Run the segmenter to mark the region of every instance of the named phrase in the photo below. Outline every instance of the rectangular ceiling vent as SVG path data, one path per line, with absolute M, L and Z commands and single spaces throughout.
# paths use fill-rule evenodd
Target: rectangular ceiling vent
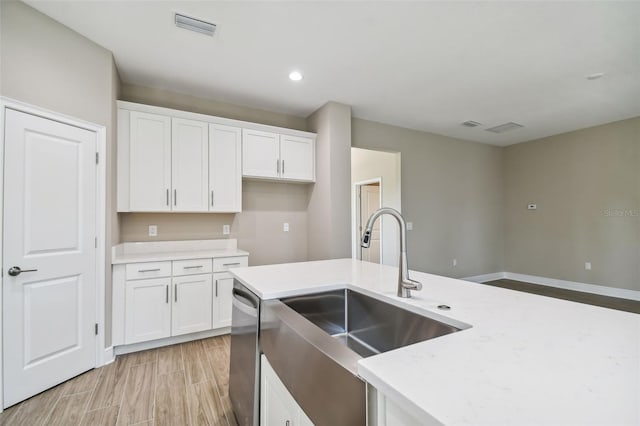
M 484 130 L 491 132 L 496 133 L 498 134 L 503 133 L 520 128 L 524 127 L 524 126 L 517 123 L 511 122 L 509 122 L 504 124 L 490 128 Z
M 175 25 L 178 27 L 196 32 L 210 36 L 214 35 L 216 29 L 216 25 L 212 23 L 203 20 L 190 17 L 179 13 L 175 13 Z
M 481 123 L 471 120 L 469 120 L 462 123 L 460 124 L 466 127 L 470 127 L 471 128 L 476 127 L 481 125 Z

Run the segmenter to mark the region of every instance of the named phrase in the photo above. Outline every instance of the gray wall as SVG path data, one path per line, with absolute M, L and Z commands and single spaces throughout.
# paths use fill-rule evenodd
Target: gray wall
M 230 237 L 237 238 L 239 247 L 250 252 L 249 263 L 253 265 L 302 261 L 307 260 L 307 206 L 312 185 L 249 181 L 243 182 L 243 212 L 236 214 L 160 214 L 120 213 L 120 241 L 174 240 L 226 238 L 222 233 L 222 224 L 232 225 Z M 162 90 L 137 86 L 123 85 L 120 99 L 128 101 L 171 108 L 284 127 L 306 130 L 306 119 L 234 105 Z M 148 238 L 148 228 L 150 224 L 158 225 L 158 237 Z M 286 221 L 290 226 L 290 232 L 283 232 L 283 225 Z
M 351 206 L 350 202 L 351 162 L 351 107 L 340 103 L 329 102 L 312 114 L 307 120 L 309 129 L 317 133 L 316 148 L 316 181 L 311 190 L 308 211 L 308 248 L 309 260 L 316 260 L 351 257 Z
M 353 118 L 352 125 L 352 145 L 357 148 L 374 149 L 398 152 L 402 154 L 401 176 L 403 216 L 413 223 L 413 230 L 408 232 L 409 265 L 411 269 L 455 277 L 463 277 L 503 271 L 503 181 L 502 148 L 464 141 L 433 134 Z M 459 262 L 457 267 L 452 266 L 454 257 Z
M 37 106 L 105 126 L 107 135 L 107 192 L 115 189 L 115 98 L 120 83 L 111 52 L 21 2 L 1 1 L 0 6 L 1 10 L 0 33 L 0 93 L 5 96 Z M 115 197 L 107 198 L 106 227 L 107 242 L 106 295 L 105 307 L 107 318 L 106 344 L 110 346 L 111 300 L 111 247 L 118 233 L 118 224 L 114 213 Z
M 640 290 L 640 117 L 618 122 L 510 146 L 505 149 L 505 208 L 506 212 L 505 259 L 506 271 L 635 290 Z M 527 203 L 537 203 L 538 210 L 527 211 Z M 585 262 L 592 262 L 592 271 L 585 270 Z

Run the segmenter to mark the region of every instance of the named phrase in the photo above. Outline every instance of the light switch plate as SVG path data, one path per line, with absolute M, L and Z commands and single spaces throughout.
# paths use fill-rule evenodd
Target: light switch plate
M 413 230 L 413 223 L 411 222 L 407 222 L 406 225 L 407 230 Z
M 283 226 L 283 231 L 285 232 L 289 232 L 289 223 L 284 223 Z
M 158 235 L 157 232 L 158 232 L 157 225 L 149 225 L 148 230 L 148 236 L 152 237 L 156 237 Z
M 230 233 L 230 225 L 223 225 L 223 234 L 225 235 L 229 235 Z

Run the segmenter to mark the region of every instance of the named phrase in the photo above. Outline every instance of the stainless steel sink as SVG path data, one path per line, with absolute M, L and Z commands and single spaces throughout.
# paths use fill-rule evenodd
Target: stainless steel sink
M 350 290 L 335 291 L 281 299 L 285 304 L 314 324 L 361 356 L 366 357 L 462 330 L 453 326 L 406 310 Z
M 260 348 L 286 387 L 315 425 L 366 425 L 366 386 L 357 373 L 357 363 L 362 358 L 459 331 L 468 327 L 463 324 L 453 325 L 420 315 L 351 290 L 338 290 L 275 300 L 263 301 L 260 324 Z

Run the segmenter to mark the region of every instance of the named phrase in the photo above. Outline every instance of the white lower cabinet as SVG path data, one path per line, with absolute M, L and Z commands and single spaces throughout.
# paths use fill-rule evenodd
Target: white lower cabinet
M 126 301 L 127 305 L 125 323 L 125 343 L 132 343 L 169 337 L 171 333 L 171 313 L 170 294 L 171 278 L 159 278 L 157 279 L 147 279 L 132 281 L 126 286 Z
M 173 278 L 173 298 L 171 335 L 175 336 L 190 333 L 212 329 L 212 278 L 211 274 L 200 274 Z
M 269 363 L 265 355 L 261 355 L 261 385 L 260 408 L 260 426 L 312 426 L 313 424 L 300 407 L 279 378 Z
M 368 399 L 368 417 L 367 424 L 371 426 L 395 426 L 399 425 L 406 426 L 432 426 L 439 425 L 439 422 L 430 422 L 426 423 L 419 420 L 399 405 L 369 384 L 367 385 Z
M 233 278 L 229 273 L 214 273 L 213 276 L 214 284 L 213 307 L 213 326 L 214 328 L 231 326 Z

